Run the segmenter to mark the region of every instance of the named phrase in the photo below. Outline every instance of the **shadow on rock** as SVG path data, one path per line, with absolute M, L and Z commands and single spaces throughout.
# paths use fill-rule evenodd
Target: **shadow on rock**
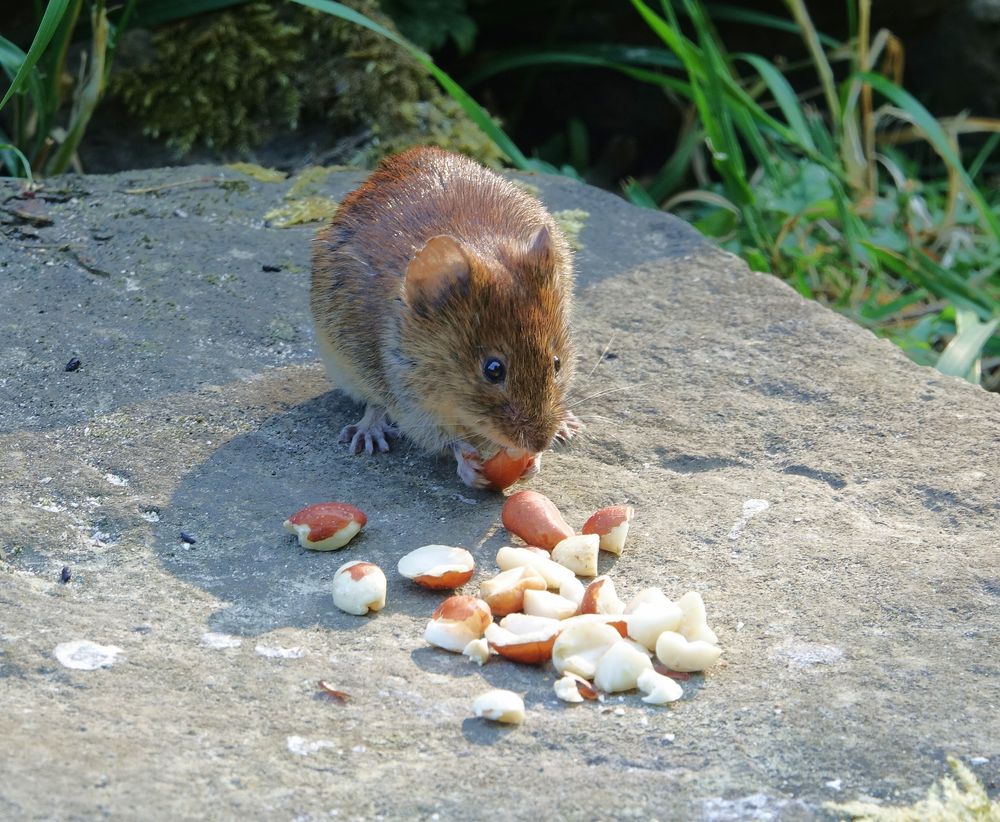
M 462 721 L 462 734 L 466 741 L 474 745 L 487 746 L 497 744 L 510 734 L 516 732 L 520 726 L 514 725 L 508 725 L 476 717 L 469 717 Z
M 217 450 L 210 459 L 183 479 L 155 527 L 155 548 L 166 570 L 229 603 L 210 619 L 210 630 L 249 635 L 284 627 L 318 626 L 331 629 L 357 629 L 363 622 L 334 608 L 330 593 L 334 571 L 348 561 L 363 559 L 383 567 L 389 582 L 387 613 L 429 614 L 441 597 L 410 584 L 396 573 L 396 562 L 405 553 L 427 543 L 459 544 L 473 552 L 479 565 L 491 562 L 500 537 L 492 538 L 503 500 L 498 494 L 472 491 L 456 479 L 453 462 L 411 449 L 404 439 L 388 454 L 353 456 L 337 440 L 339 429 L 360 416 L 359 408 L 330 392 L 269 420 L 256 431 L 236 437 Z M 350 502 L 368 514 L 368 526 L 344 549 L 333 552 L 305 551 L 281 526 L 286 517 L 308 504 L 331 500 Z M 189 545 L 180 539 L 181 531 L 197 540 Z

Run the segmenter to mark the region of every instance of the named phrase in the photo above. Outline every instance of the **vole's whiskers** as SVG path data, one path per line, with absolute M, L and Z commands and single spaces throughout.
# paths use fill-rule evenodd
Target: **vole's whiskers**
M 593 367 L 587 375 L 586 380 L 591 378 L 604 359 L 614 341 L 617 331 L 613 331 L 609 340 L 609 341 L 602 351 Z
M 602 396 L 620 391 L 631 390 L 644 386 L 647 383 L 638 383 L 621 386 L 618 386 L 602 390 L 581 398 L 577 399 L 566 405 L 567 409 L 571 409 L 575 408 L 581 404 Z

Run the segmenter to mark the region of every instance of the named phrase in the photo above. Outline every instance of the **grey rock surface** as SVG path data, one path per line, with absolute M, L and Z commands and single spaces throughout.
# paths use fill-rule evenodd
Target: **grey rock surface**
M 554 698 L 554 672 L 493 660 L 482 668 L 424 645 L 422 627 L 441 596 L 409 586 L 394 570 L 399 555 L 430 541 L 464 545 L 478 558 L 477 580 L 492 574 L 495 550 L 509 538 L 499 524 L 501 497 L 460 486 L 451 461 L 400 447 L 389 455 L 351 457 L 336 443 L 336 432 L 360 411 L 330 389 L 315 359 L 306 306 L 309 242 L 315 226 L 275 229 L 262 219 L 291 185 L 258 182 L 231 170 L 205 167 L 55 180 L 31 202 L 11 182 L 0 186 L 0 746 L 0 817 L 5 818 L 475 818 L 809 819 L 834 815 L 823 803 L 867 796 L 891 803 L 912 802 L 946 771 L 946 754 L 964 759 L 995 796 L 1000 775 L 1000 398 L 912 364 L 888 344 L 704 243 L 680 222 L 566 180 L 533 178 L 550 208 L 589 211 L 577 256 L 578 411 L 590 427 L 572 446 L 549 455 L 530 486 L 550 495 L 576 526 L 601 505 L 629 501 L 638 515 L 624 555 L 600 560 L 624 597 L 656 584 L 673 597 L 700 590 L 724 650 L 723 665 L 684 683 L 685 699 L 669 708 L 646 707 L 634 694 L 570 707 Z M 347 548 L 332 555 L 303 551 L 280 525 L 299 506 L 326 499 L 352 501 L 370 514 L 369 526 Z M 333 608 L 328 589 L 336 567 L 355 558 L 377 562 L 389 576 L 389 604 L 373 618 L 350 617 Z M 527 721 L 513 730 L 470 718 L 473 698 L 491 686 L 514 689 L 526 697 Z M 78 639 L 97 643 L 92 671 L 67 668 L 55 648 Z M 339 198 L 361 178 L 349 171 L 328 177 L 325 192 Z M 345 705 L 318 693 L 320 679 L 352 695 Z

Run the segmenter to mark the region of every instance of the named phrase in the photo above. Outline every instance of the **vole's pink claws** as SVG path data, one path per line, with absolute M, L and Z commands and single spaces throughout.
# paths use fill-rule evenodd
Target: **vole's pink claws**
M 364 451 L 369 454 L 373 454 L 376 450 L 380 452 L 387 452 L 391 449 L 390 440 L 400 435 L 397 427 L 389 422 L 388 417 L 385 410 L 379 407 L 368 406 L 362 419 L 357 424 L 345 426 L 341 431 L 338 438 L 340 442 L 348 443 L 348 451 L 353 454 L 358 454 Z
M 527 479 L 539 473 L 541 467 L 542 453 L 534 454 L 532 461 L 520 476 L 520 479 Z
M 457 474 L 467 486 L 479 489 L 484 489 L 490 486 L 490 483 L 483 474 L 481 457 L 476 449 L 467 443 L 459 442 L 452 446 L 457 465 Z
M 587 426 L 572 412 L 567 410 L 564 413 L 561 424 L 554 437 L 554 442 L 559 443 L 566 443 Z

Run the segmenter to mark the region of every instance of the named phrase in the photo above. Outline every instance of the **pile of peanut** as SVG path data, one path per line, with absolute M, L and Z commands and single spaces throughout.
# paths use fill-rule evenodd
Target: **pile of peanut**
M 549 497 L 528 489 L 509 496 L 502 510 L 502 521 L 507 530 L 524 541 L 527 547 L 502 546 L 495 559 L 500 572 L 480 584 L 479 596 L 452 595 L 433 612 L 424 636 L 431 645 L 466 656 L 481 666 L 497 655 L 521 664 L 542 665 L 550 661 L 559 676 L 553 686 L 557 696 L 568 703 L 603 698 L 603 694 L 639 690 L 647 704 L 665 704 L 683 697 L 682 681 L 691 672 L 708 670 L 718 662 L 722 651 L 708 623 L 701 595 L 691 590 L 674 603 L 658 587 L 645 588 L 626 602 L 621 600 L 609 575 L 597 576 L 599 550 L 621 555 L 634 514 L 631 506 L 614 506 L 597 511 L 576 535 Z M 470 581 L 475 569 L 474 557 L 462 548 L 430 544 L 405 555 L 398 563 L 399 574 L 433 590 L 451 590 Z M 385 606 L 386 576 L 375 564 L 355 561 L 338 568 L 333 583 L 334 604 L 349 614 L 362 614 Z M 523 699 L 512 691 L 492 690 L 475 699 L 474 714 L 501 722 L 520 723 L 524 717 Z M 354 535 L 362 524 L 354 514 L 343 525 Z M 307 548 L 308 530 L 299 523 L 293 529 Z M 578 577 L 595 577 L 586 586 Z

